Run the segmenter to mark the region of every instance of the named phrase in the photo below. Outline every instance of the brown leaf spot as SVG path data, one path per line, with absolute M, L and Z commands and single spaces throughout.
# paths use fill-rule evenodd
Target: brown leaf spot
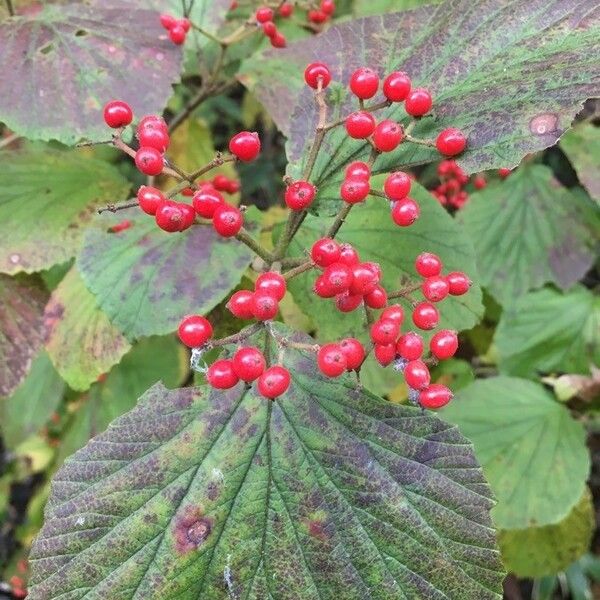
M 198 548 L 208 538 L 212 531 L 214 520 L 204 516 L 202 507 L 189 507 L 185 509 L 183 516 L 177 518 L 175 522 L 175 529 L 174 533 L 176 550 L 178 554 L 185 554 Z
M 554 134 L 558 134 L 558 115 L 555 113 L 542 113 L 530 119 L 529 127 L 532 134 L 538 136 L 544 136 Z

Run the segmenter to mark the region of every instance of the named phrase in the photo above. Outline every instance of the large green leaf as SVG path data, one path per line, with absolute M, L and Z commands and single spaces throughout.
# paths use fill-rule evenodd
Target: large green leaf
M 48 420 L 60 403 L 65 387 L 64 383 L 54 368 L 46 352 L 41 351 L 33 361 L 30 371 L 25 379 L 8 399 L 0 399 L 0 429 L 4 443 L 12 449 L 31 435 L 37 432 Z
M 142 340 L 99 382 L 93 385 L 87 394 L 82 397 L 61 439 L 58 457 L 60 462 L 83 446 L 93 437 L 104 431 L 112 421 L 133 408 L 138 398 L 148 388 L 159 380 L 169 387 L 174 387 L 182 383 L 189 371 L 189 362 L 188 355 L 183 346 L 173 337 L 153 337 Z
M 522 529 L 553 524 L 565 518 L 582 496 L 590 467 L 590 460 L 585 441 L 585 433 L 581 424 L 572 419 L 567 409 L 559 403 L 540 385 L 522 379 L 500 376 L 478 381 L 459 391 L 455 399 L 442 412 L 442 417 L 459 426 L 462 433 L 474 443 L 476 455 L 498 501 L 492 512 L 494 524 L 500 529 Z
M 564 570 L 588 551 L 595 527 L 594 510 L 590 491 L 586 488 L 580 500 L 565 518 L 556 524 L 519 530 L 507 530 L 499 532 L 499 542 L 504 563 L 508 570 L 521 577 L 538 577 L 554 574 Z
M 411 9 L 426 5 L 436 4 L 440 0 L 354 0 L 353 13 L 356 17 L 361 17 Z
M 600 300 L 582 286 L 577 286 L 568 293 L 561 293 L 551 288 L 545 288 L 525 295 L 509 306 L 502 314 L 494 339 L 498 352 L 500 370 L 504 373 L 523 376 L 534 376 L 538 373 L 557 371 L 568 373 L 588 373 L 590 364 L 597 364 L 600 360 Z
M 42 9 L 23 16 L 12 17 L 0 25 L 0 70 L 5 74 L 0 92 L 0 120 L 17 133 L 33 139 L 57 139 L 70 145 L 83 137 L 91 139 L 106 139 L 110 136 L 102 117 L 102 108 L 106 102 L 115 98 L 129 102 L 138 117 L 151 113 L 161 112 L 172 92 L 171 86 L 179 79 L 181 52 L 164 34 L 156 11 L 142 9 L 135 3 L 92 1 L 84 4 L 77 2 L 55 5 L 45 3 Z
M 568 288 L 580 279 L 594 263 L 600 246 L 600 210 L 582 189 L 565 189 L 554 178 L 550 169 L 541 165 L 530 165 L 519 169 L 507 179 L 474 194 L 459 215 L 474 243 L 481 282 L 502 304 L 508 304 L 531 289 L 537 288 L 549 281 L 563 288 Z
M 4 228 L 0 241 L 0 271 L 8 273 L 39 271 L 69 260 L 75 253 L 79 246 L 85 225 L 90 221 L 96 206 L 121 200 L 126 193 L 129 185 L 114 167 L 103 161 L 90 158 L 80 151 L 60 152 L 44 146 L 17 152 L 0 152 L 0 221 L 11 226 Z M 31 227 L 33 214 L 40 227 Z
M 329 86 L 327 96 L 332 120 L 357 108 L 357 102 L 345 87 L 353 70 L 366 65 L 374 68 L 382 75 L 396 69 L 407 71 L 416 85 L 431 88 L 435 101 L 433 117 L 422 119 L 412 133 L 418 137 L 431 137 L 446 127 L 459 126 L 468 136 L 468 149 L 458 161 L 468 172 L 516 165 L 525 154 L 552 145 L 569 126 L 584 99 L 597 94 L 600 66 L 593 51 L 600 33 L 596 7 L 582 0 L 449 0 L 437 6 L 354 20 L 333 27 L 317 38 L 293 43 L 286 49 L 266 52 L 261 60 L 247 61 L 241 75 L 242 81 L 254 90 L 288 138 L 289 175 L 297 178 L 307 157 L 307 148 L 314 136 L 317 113 L 311 90 L 303 83 L 303 70 L 310 61 L 319 60 L 330 65 L 334 82 Z M 313 171 L 314 182 L 320 187 L 340 180 L 343 176 L 342 166 L 348 159 L 367 156 L 369 145 L 349 138 L 342 127 L 327 134 L 322 152 Z M 430 161 L 439 156 L 433 148 L 403 143 L 398 150 L 381 156 L 375 163 L 375 170 Z M 408 122 L 403 106 L 395 106 L 378 113 L 378 118 L 391 117 L 404 124 Z
M 567 132 L 560 140 L 560 147 L 565 153 L 576 171 L 580 181 L 594 199 L 600 202 L 600 179 L 598 175 L 600 168 L 600 129 L 591 123 L 582 123 Z
M 318 375 L 313 357 L 289 350 L 284 361 L 292 369 L 292 388 L 273 403 L 241 385 L 227 392 L 198 388 L 170 392 L 158 384 L 147 392 L 134 409 L 70 459 L 56 476 L 46 514 L 46 522 L 32 549 L 31 600 L 82 597 L 209 599 L 237 598 L 285 600 L 331 598 L 455 598 L 500 599 L 502 574 L 488 512 L 493 503 L 469 445 L 454 427 L 415 409 L 394 406 L 355 388 L 350 377 L 333 382 Z
M 96 299 L 85 286 L 76 268 L 72 268 L 54 291 L 44 312 L 44 316 L 47 329 L 46 348 L 55 367 L 70 387 L 76 390 L 85 390 L 101 375 L 105 373 L 127 353 L 131 347 L 127 340 L 98 307 Z
M 7 396 L 18 386 L 30 369 L 32 360 L 43 342 L 43 319 L 42 314 L 48 295 L 40 281 L 36 278 L 13 278 L 0 274 L 0 396 Z
M 437 253 L 442 259 L 446 271 L 463 270 L 477 282 L 477 277 L 473 247 L 461 228 L 424 188 L 414 182 L 412 195 L 421 205 L 421 218 L 409 228 L 400 228 L 391 220 L 389 205 L 383 198 L 372 198 L 363 204 L 355 206 L 345 221 L 338 237 L 339 241 L 352 244 L 360 254 L 362 260 L 379 262 L 383 271 L 383 283 L 388 291 L 399 289 L 401 276 L 407 276 L 412 283 L 418 280 L 414 267 L 415 258 L 420 252 L 427 251 Z M 338 339 L 347 335 L 360 335 L 364 328 L 364 314 L 361 309 L 349 314 L 340 313 L 332 300 L 323 299 L 314 294 L 313 287 L 317 272 L 310 271 L 291 280 L 288 286 L 297 304 L 313 321 L 317 328 L 319 340 Z M 442 316 L 441 325 L 459 330 L 470 328 L 477 323 L 483 312 L 480 288 L 475 284 L 465 296 L 448 298 L 438 305 Z M 290 247 L 292 254 L 300 255 L 325 233 L 329 225 L 327 219 L 308 216 Z M 409 313 L 411 304 L 403 302 Z M 413 297 L 420 297 L 417 291 Z
M 139 209 L 125 211 L 133 226 L 117 235 L 101 228 L 90 228 L 87 232 L 82 250 L 77 259 L 78 267 L 87 286 L 96 295 L 99 306 L 129 339 L 174 331 L 183 316 L 189 313 L 206 313 L 215 306 L 238 284 L 252 257 L 251 251 L 234 239 L 225 239 L 218 236 L 211 227 L 196 226 L 183 233 L 167 233 L 159 229 L 151 217 L 139 215 Z M 117 221 L 113 215 L 97 221 L 107 227 L 109 223 Z

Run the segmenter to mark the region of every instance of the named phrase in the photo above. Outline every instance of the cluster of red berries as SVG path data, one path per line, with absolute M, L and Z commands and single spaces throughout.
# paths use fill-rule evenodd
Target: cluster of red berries
M 239 290 L 233 294 L 226 305 L 230 312 L 236 317 L 242 319 L 256 319 L 260 321 L 265 321 L 273 319 L 277 314 L 279 310 L 279 303 L 285 295 L 287 290 L 287 286 L 285 278 L 280 274 L 276 272 L 264 272 L 256 279 L 254 291 L 246 290 Z
M 160 23 L 168 32 L 169 37 L 174 44 L 179 45 L 184 43 L 191 26 L 189 19 L 185 18 L 179 19 L 169 14 L 160 14 Z
M 258 8 L 255 13 L 255 17 L 257 24 L 259 24 L 264 34 L 270 41 L 271 45 L 275 48 L 282 48 L 286 46 L 286 37 L 278 30 L 274 20 L 275 16 L 275 12 L 272 8 L 263 6 Z M 281 11 L 281 6 L 278 13 L 282 16 Z M 289 5 L 293 9 L 293 5 Z
M 307 17 L 308 21 L 316 25 L 321 25 L 331 19 L 335 12 L 336 7 L 334 0 L 321 0 L 318 7 L 309 9 L 307 13 Z

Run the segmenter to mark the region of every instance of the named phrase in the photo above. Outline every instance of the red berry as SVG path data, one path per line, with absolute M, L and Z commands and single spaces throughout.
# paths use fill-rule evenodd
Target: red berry
M 247 290 L 241 290 L 234 293 L 226 304 L 226 306 L 235 317 L 242 319 L 250 319 L 254 318 L 253 301 L 254 293 Z
M 345 264 L 350 267 L 352 267 L 358 264 L 360 260 L 359 256 L 356 250 L 349 244 L 341 244 L 340 249 L 340 255 L 339 262 Z
M 438 276 L 432 276 L 424 280 L 421 287 L 424 297 L 428 300 L 434 302 L 438 302 L 446 298 L 449 292 L 449 285 L 445 278 Z
M 409 332 L 399 337 L 396 347 L 396 350 L 399 355 L 406 360 L 413 361 L 419 359 L 422 355 L 424 347 L 423 340 L 421 336 L 415 332 Z
M 315 281 L 313 286 L 313 290 L 316 295 L 322 298 L 330 298 L 334 296 L 335 292 L 321 274 Z
M 338 344 L 347 361 L 347 370 L 356 370 L 360 368 L 365 358 L 365 351 L 363 346 L 360 341 L 354 338 L 345 338 Z
M 401 305 L 397 304 L 392 305 L 383 310 L 380 316 L 380 319 L 390 319 L 396 321 L 399 325 L 403 322 L 404 318 L 404 311 Z
M 418 117 L 425 115 L 432 108 L 432 97 L 428 90 L 421 88 L 414 88 L 409 93 L 405 100 L 405 110 L 409 115 Z
M 230 180 L 226 175 L 222 174 L 217 174 L 212 180 L 212 186 L 218 191 L 223 192 L 221 191 L 228 192 L 230 185 Z
M 342 183 L 340 190 L 340 197 L 346 202 L 350 204 L 355 204 L 364 201 L 368 195 L 370 190 L 369 180 L 353 178 L 355 179 L 345 179 Z
M 214 217 L 215 212 L 220 206 L 224 206 L 225 202 L 223 196 L 216 190 L 208 188 L 204 188 L 195 193 L 192 199 L 192 203 L 195 210 L 198 215 L 204 218 L 211 219 Z
M 234 194 L 239 192 L 241 188 L 241 186 L 239 182 L 235 180 L 229 180 L 228 190 L 224 190 L 230 194 Z
M 428 330 L 434 329 L 437 325 L 439 321 L 439 315 L 438 311 L 433 304 L 426 302 L 421 302 L 416 305 L 413 310 L 412 317 L 414 323 L 419 329 Z
M 273 399 L 283 394 L 289 387 L 291 379 L 289 371 L 283 367 L 277 365 L 269 368 L 258 378 L 258 390 L 261 395 L 267 398 Z
M 320 370 L 323 374 L 329 377 L 338 377 L 347 370 L 348 365 L 346 357 L 338 344 L 332 344 L 334 343 L 321 346 L 317 354 L 317 363 Z
M 176 24 L 177 20 L 174 16 L 167 14 L 161 14 L 159 18 L 160 20 L 161 25 L 167 30 L 169 30 Z
M 374 132 L 376 125 L 375 119 L 372 114 L 366 111 L 357 111 L 348 115 L 345 121 L 345 127 L 349 136 L 355 139 L 366 139 Z
M 411 180 L 407 173 L 399 171 L 389 174 L 384 183 L 384 191 L 387 197 L 391 200 L 400 200 L 407 197 L 411 188 Z
M 420 214 L 420 209 L 418 204 L 413 200 L 409 198 L 405 198 L 405 199 L 394 202 L 391 214 L 393 221 L 398 225 L 404 227 L 412 225 L 418 218 Z
M 353 72 L 350 79 L 349 86 L 351 90 L 358 98 L 365 99 L 371 98 L 376 94 L 379 84 L 379 77 L 375 71 L 366 67 L 362 67 Z
M 440 258 L 436 255 L 432 253 L 425 252 L 418 255 L 415 261 L 415 268 L 418 274 L 423 277 L 432 277 L 440 275 L 442 268 L 442 263 Z
M 366 162 L 355 161 L 348 165 L 345 171 L 345 178 L 348 179 L 364 179 L 368 180 L 371 174 L 371 170 L 369 166 Z
M 447 330 L 440 330 L 430 339 L 430 350 L 433 356 L 440 360 L 445 360 L 451 358 L 456 352 L 458 348 L 458 339 L 455 331 Z
M 328 15 L 333 15 L 335 11 L 335 4 L 333 0 L 321 0 L 320 8 L 322 12 L 323 12 Z
M 184 215 L 178 203 L 171 201 L 166 201 L 158 207 L 155 214 L 155 220 L 160 229 L 169 232 L 174 232 L 181 231 L 182 222 L 184 221 Z
M 419 402 L 422 407 L 431 409 L 440 408 L 449 403 L 453 396 L 452 392 L 445 386 L 440 384 L 431 384 L 430 386 L 420 392 L 419 397 Z
M 405 100 L 411 88 L 411 80 L 405 72 L 396 71 L 389 74 L 384 81 L 383 88 L 383 93 L 388 100 L 392 102 L 399 102 Z
M 266 367 L 266 361 L 261 351 L 254 347 L 243 347 L 236 351 L 232 359 L 234 371 L 238 378 L 246 382 L 251 382 L 257 379 L 264 371 Z
M 417 390 L 421 390 L 427 387 L 430 382 L 430 375 L 428 367 L 420 360 L 412 360 L 405 365 L 404 372 L 405 381 L 409 387 Z
M 161 128 L 145 127 L 138 131 L 137 135 L 140 145 L 144 147 L 150 147 L 154 148 L 163 154 L 167 150 L 170 140 L 168 133 Z
M 261 321 L 271 320 L 277 315 L 279 307 L 277 299 L 269 293 L 262 291 L 253 293 L 252 306 L 253 313 L 255 318 Z
M 376 344 L 374 347 L 374 354 L 376 359 L 381 366 L 385 367 L 389 365 L 396 357 L 395 346 L 394 344 Z
M 400 326 L 397 321 L 390 319 L 384 319 L 374 322 L 370 329 L 370 337 L 375 344 L 388 344 L 395 343 L 400 331 Z
M 229 142 L 229 151 L 240 160 L 246 162 L 254 160 L 259 154 L 261 147 L 260 140 L 257 133 L 255 132 L 242 131 L 231 138 Z
M 164 164 L 162 154 L 156 148 L 150 147 L 140 147 L 137 151 L 135 157 L 135 162 L 136 166 L 143 174 L 156 176 L 162 172 Z
M 282 300 L 286 293 L 287 287 L 285 278 L 280 274 L 276 272 L 266 272 L 259 275 L 255 283 L 255 292 L 264 292 L 270 294 L 278 301 Z
M 133 114 L 131 107 L 126 102 L 115 100 L 109 102 L 104 106 L 103 113 L 104 120 L 107 125 L 112 128 L 118 128 L 127 126 L 132 122 Z
M 459 154 L 466 148 L 467 140 L 463 132 L 455 128 L 449 128 L 442 131 L 438 136 L 436 140 L 436 147 L 440 153 L 446 156 L 454 156 Z
M 282 33 L 278 32 L 276 32 L 270 39 L 270 40 L 272 47 L 277 48 L 282 48 L 286 47 L 287 41 L 285 37 Z
M 285 2 L 279 8 L 279 15 L 284 18 L 287 18 L 291 16 L 293 12 L 294 8 L 293 4 L 292 4 Z
M 362 295 L 354 295 L 347 292 L 338 295 L 335 300 L 337 309 L 341 312 L 346 313 L 353 311 L 360 306 L 363 300 Z
M 317 24 L 323 23 L 327 20 L 328 16 L 326 13 L 321 10 L 310 10 L 307 15 L 309 20 L 310 21 Z
M 191 348 L 199 347 L 205 344 L 213 335 L 213 329 L 211 323 L 204 317 L 200 315 L 188 315 L 183 318 L 178 328 L 178 334 L 182 343 Z
M 326 267 L 338 261 L 340 257 L 341 251 L 339 244 L 335 240 L 328 238 L 322 238 L 314 243 L 311 249 L 311 257 L 315 264 L 321 267 Z
M 176 24 L 169 31 L 169 37 L 174 44 L 179 45 L 183 44 L 186 38 L 186 33 L 187 33 L 185 29 L 182 25 Z
M 373 142 L 377 150 L 381 152 L 389 152 L 395 149 L 402 141 L 404 135 L 402 126 L 391 120 L 384 120 L 377 125 L 373 134 Z
M 387 294 L 385 290 L 381 285 L 377 285 L 374 290 L 364 296 L 364 301 L 367 306 L 374 309 L 380 309 L 386 306 L 387 302 Z
M 349 288 L 353 280 L 353 276 L 351 268 L 339 261 L 328 266 L 323 273 L 321 277 L 325 284 L 328 295 L 324 297 L 332 297 L 347 291 Z
M 498 174 L 501 178 L 505 178 L 509 176 L 511 172 L 511 169 L 507 168 L 501 168 L 498 170 Z
M 181 224 L 179 231 L 183 231 L 187 229 L 192 226 L 195 221 L 196 213 L 194 209 L 191 205 L 184 203 L 177 203 L 177 205 L 182 214 Z
M 484 176 L 480 175 L 478 175 L 474 177 L 473 182 L 475 189 L 479 190 L 483 189 L 487 186 L 487 182 Z
M 308 65 L 305 70 L 304 74 L 305 82 L 314 89 L 318 89 L 320 79 L 322 82 L 322 88 L 326 88 L 329 84 L 331 80 L 331 74 L 329 68 L 324 63 L 316 62 Z
M 307 181 L 297 181 L 286 187 L 285 198 L 286 205 L 293 210 L 305 210 L 313 201 L 316 194 L 316 187 Z
M 228 359 L 218 359 L 208 369 L 206 376 L 208 382 L 214 389 L 227 389 L 231 388 L 237 384 L 239 380 L 234 368 L 233 361 Z
M 271 38 L 277 34 L 277 29 L 275 23 L 272 21 L 267 21 L 263 23 L 262 28 L 264 33 L 267 37 Z
M 469 290 L 472 283 L 465 273 L 461 272 L 451 272 L 446 275 L 446 280 L 449 286 L 449 294 L 457 296 L 465 294 Z
M 272 21 L 274 14 L 272 9 L 267 7 L 259 7 L 256 11 L 255 15 L 256 21 L 260 23 L 264 23 L 268 21 Z
M 142 118 L 137 125 L 136 132 L 140 132 L 142 129 L 149 128 L 158 128 L 163 130 L 168 133 L 168 127 L 165 120 L 159 115 L 151 114 L 152 115 L 147 115 Z
M 376 272 L 366 263 L 360 263 L 351 268 L 352 277 L 349 289 L 350 293 L 363 296 L 373 291 L 379 283 L 380 278 Z
M 233 237 L 240 231 L 243 225 L 243 215 L 239 209 L 225 203 L 215 209 L 213 217 L 213 227 L 218 234 L 224 237 Z
M 166 200 L 161 191 L 153 187 L 147 186 L 140 186 L 137 193 L 137 197 L 140 207 L 146 214 L 155 215 L 157 210 Z

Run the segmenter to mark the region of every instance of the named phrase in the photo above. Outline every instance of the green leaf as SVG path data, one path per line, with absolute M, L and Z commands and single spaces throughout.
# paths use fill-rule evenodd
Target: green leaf
M 596 364 L 600 361 L 600 300 L 584 287 L 577 286 L 567 293 L 561 293 L 551 288 L 545 288 L 521 297 L 508 307 L 502 315 L 494 339 L 500 359 L 499 366 L 501 371 L 508 374 L 531 377 L 553 371 L 588 374 L 591 363 Z
M 534 578 L 557 573 L 564 570 L 572 563 L 586 553 L 589 547 L 595 527 L 594 513 L 590 491 L 586 488 L 580 500 L 566 517 L 558 523 L 541 527 L 518 530 L 499 531 L 499 540 L 504 564 L 509 571 L 520 577 Z
M 358 103 L 345 87 L 353 70 L 366 65 L 376 69 L 381 76 L 396 69 L 408 72 L 415 85 L 431 88 L 434 99 L 433 117 L 421 119 L 412 133 L 417 137 L 431 138 L 447 127 L 458 127 L 468 135 L 468 148 L 458 161 L 467 172 L 517 165 L 525 154 L 553 145 L 569 126 L 585 99 L 596 94 L 599 66 L 594 50 L 600 31 L 587 6 L 577 0 L 551 0 L 541 3 L 519 0 L 508 3 L 503 0 L 449 0 L 437 6 L 353 20 L 333 27 L 315 39 L 303 40 L 285 49 L 265 52 L 261 60 L 246 61 L 240 79 L 255 92 L 288 139 L 289 176 L 296 177 L 300 174 L 316 129 L 317 113 L 312 91 L 303 82 L 305 66 L 316 59 L 330 65 L 333 82 L 327 89 L 330 122 L 356 109 Z M 370 149 L 367 143 L 350 139 L 342 127 L 328 133 L 311 178 L 318 187 L 341 180 L 346 160 L 366 158 Z M 426 146 L 404 143 L 397 150 L 380 156 L 375 163 L 376 171 L 423 163 L 439 158 L 437 150 Z M 392 118 L 406 125 L 408 120 L 402 104 L 377 112 L 377 119 Z M 371 102 L 381 101 L 379 93 Z
M 78 2 L 57 5 L 45 4 L 41 10 L 9 19 L 0 24 L 0 39 L 3 50 L 0 59 L 0 69 L 5 75 L 0 101 L 0 119 L 12 130 L 26 137 L 45 140 L 56 139 L 67 144 L 72 144 L 82 138 L 101 140 L 110 138 L 110 132 L 103 121 L 102 108 L 108 100 L 119 99 L 129 102 L 138 117 L 151 113 L 161 113 L 172 92 L 172 84 L 178 81 L 182 50 L 170 42 L 160 24 L 157 12 L 122 2 L 115 4 L 92 0 L 84 5 Z
M 199 388 L 170 391 L 159 385 L 149 390 L 135 408 L 70 459 L 55 478 L 43 528 L 32 549 L 31 599 L 100 597 L 222 600 L 228 598 L 317 600 L 321 598 L 455 598 L 500 599 L 503 576 L 488 513 L 493 503 L 470 446 L 456 429 L 426 413 L 392 405 L 368 393 L 356 391 L 349 376 L 333 382 L 318 375 L 313 357 L 289 350 L 285 361 L 293 376 L 292 389 L 273 403 L 240 385 L 226 392 Z
M 206 313 L 219 303 L 238 283 L 252 258 L 251 251 L 234 239 L 225 239 L 218 236 L 210 226 L 196 226 L 183 233 L 167 233 L 158 229 L 153 218 L 139 215 L 139 209 L 125 211 L 133 226 L 115 236 L 106 229 L 90 228 L 87 232 L 82 250 L 77 259 L 77 265 L 88 288 L 96 295 L 99 306 L 109 317 L 112 323 L 131 340 L 145 336 L 168 333 L 175 330 L 183 316 L 190 313 Z M 97 221 L 107 225 L 116 220 L 113 215 Z
M 590 468 L 590 460 L 585 441 L 585 433 L 581 424 L 573 420 L 565 407 L 556 401 L 539 385 L 523 379 L 500 376 L 478 381 L 460 391 L 453 402 L 442 411 L 442 417 L 459 426 L 462 433 L 474 443 L 476 455 L 498 501 L 492 512 L 494 524 L 501 529 L 522 529 L 553 524 L 565 518 L 581 497 Z
M 0 401 L 0 429 L 4 443 L 10 448 L 14 448 L 32 434 L 37 433 L 60 404 L 65 387 L 64 383 L 52 365 L 46 352 L 40 352 L 33 361 L 29 374 L 9 398 Z
M 105 313 L 98 308 L 96 299 L 85 286 L 76 268 L 73 266 L 52 294 L 44 313 L 47 332 L 45 346 L 56 369 L 72 389 L 84 391 L 101 375 L 105 373 L 125 355 L 131 347 L 123 335 L 109 320 Z
M 8 273 L 40 271 L 67 261 L 74 255 L 80 244 L 84 229 L 91 219 L 96 206 L 120 200 L 127 192 L 129 185 L 114 167 L 103 161 L 87 157 L 82 151 L 59 152 L 43 146 L 22 151 L 0 153 L 1 168 L 0 173 L 0 221 L 12 224 L 5 229 L 0 239 L 0 271 Z M 41 226 L 32 227 L 32 214 Z
M 182 383 L 189 371 L 189 362 L 188 355 L 182 345 L 171 336 L 166 337 L 153 337 L 142 340 L 98 383 L 93 385 L 87 394 L 82 399 L 64 433 L 61 438 L 61 444 L 59 448 L 59 461 L 61 462 L 68 456 L 85 445 L 91 438 L 104 431 L 113 420 L 135 407 L 138 398 L 146 389 L 161 380 L 169 387 L 174 387 Z
M 578 188 L 568 189 L 561 186 L 554 178 L 551 169 L 541 165 L 527 165 L 518 169 L 506 181 L 499 181 L 471 195 L 470 200 L 458 215 L 474 243 L 481 282 L 501 304 L 509 304 L 517 297 L 549 281 L 564 289 L 569 288 L 582 277 L 594 263 L 600 247 L 600 212 L 584 191 Z
M 384 14 L 397 11 L 402 11 L 419 7 L 425 5 L 437 4 L 440 0 L 354 0 L 353 14 L 357 17 L 362 17 L 366 16 Z
M 413 196 L 421 205 L 421 218 L 409 228 L 400 228 L 391 220 L 389 205 L 384 199 L 374 197 L 354 207 L 346 219 L 338 237 L 339 241 L 352 244 L 360 254 L 362 260 L 379 262 L 383 272 L 383 285 L 390 292 L 402 287 L 399 282 L 402 276 L 407 276 L 412 284 L 418 279 L 414 269 L 415 258 L 420 252 L 429 251 L 438 254 L 442 260 L 446 271 L 461 270 L 466 271 L 473 280 L 477 281 L 473 247 L 461 228 L 426 190 L 413 182 Z M 317 329 L 319 339 L 325 341 L 353 335 L 364 335 L 364 312 L 359 309 L 349 314 L 340 313 L 335 307 L 334 301 L 320 298 L 312 290 L 317 274 L 314 270 L 291 279 L 289 288 L 301 310 L 311 317 Z M 481 290 L 474 284 L 465 296 L 449 298 L 439 304 L 441 326 L 460 330 L 469 328 L 476 324 L 482 315 Z M 301 256 L 305 248 L 310 248 L 315 241 L 324 235 L 330 223 L 325 219 L 308 216 L 290 246 L 291 254 Z M 407 312 L 406 320 L 410 323 L 410 302 L 402 300 Z M 420 297 L 418 291 L 413 297 Z M 337 200 L 338 206 L 343 201 Z
M 576 171 L 580 181 L 594 199 L 600 201 L 600 179 L 598 175 L 600 168 L 600 129 L 591 123 L 582 123 L 567 132 L 560 140 L 560 147 L 567 156 Z
M 0 396 L 7 396 L 17 387 L 29 371 L 33 358 L 42 344 L 43 336 L 43 319 L 42 314 L 48 295 L 41 282 L 36 278 L 13 278 L 0 274 Z

